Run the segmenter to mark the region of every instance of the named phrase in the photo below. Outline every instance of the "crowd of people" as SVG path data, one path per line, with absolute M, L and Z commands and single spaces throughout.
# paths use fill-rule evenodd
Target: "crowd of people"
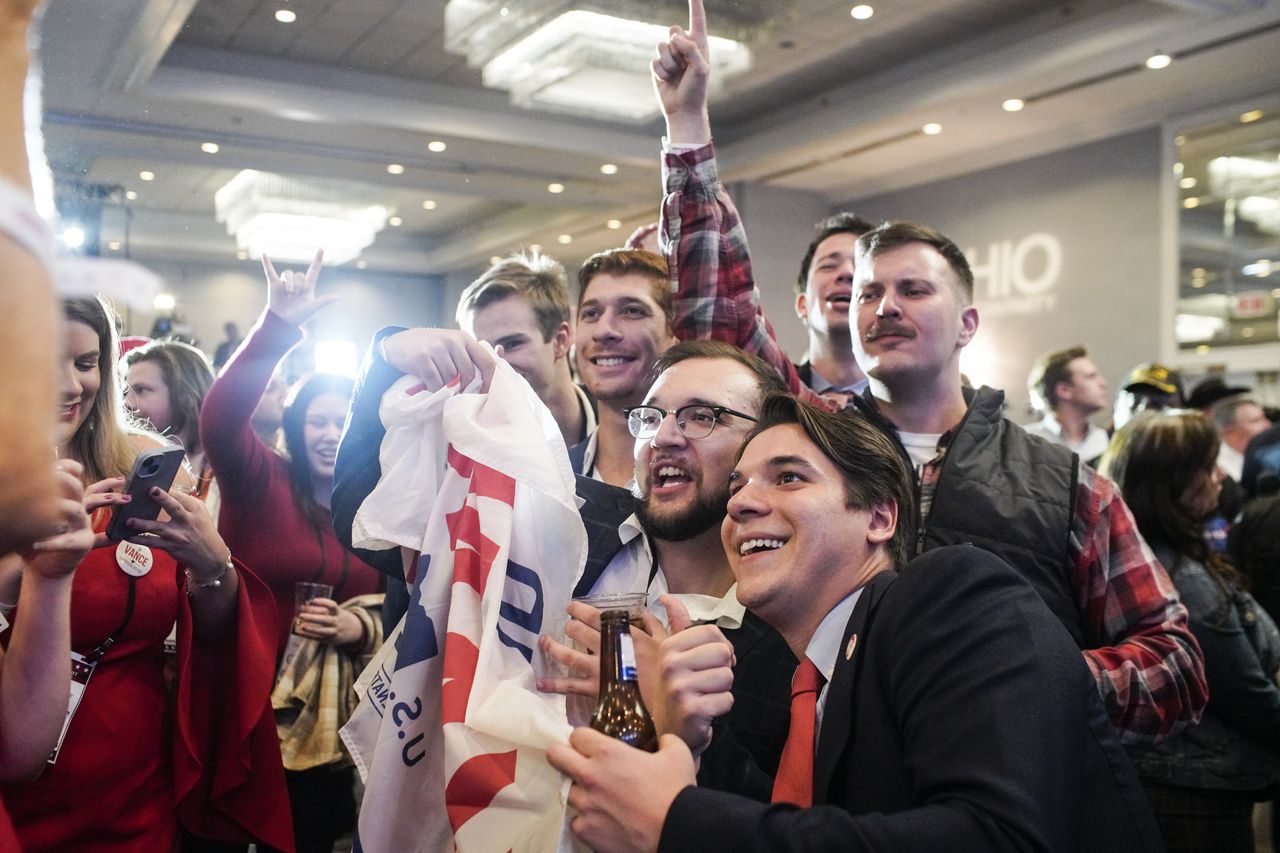
M 1251 390 L 1210 375 L 1188 390 L 1178 370 L 1152 361 L 1133 368 L 1115 399 L 1084 345 L 1064 346 L 1035 360 L 1027 384 L 1039 418 L 1023 425 L 1006 418 L 1004 392 L 965 381 L 958 360 L 981 330 L 969 262 L 951 239 L 927 225 L 840 213 L 819 223 L 801 257 L 794 304 L 809 350 L 794 363 L 764 313 L 743 224 L 719 177 L 707 108 L 708 42 L 701 0 L 657 48 L 652 79 L 666 124 L 659 224 L 584 262 L 575 283 L 552 257 L 518 252 L 490 266 L 460 297 L 456 329 L 392 326 L 375 334 L 357 380 L 318 372 L 288 383 L 279 366 L 335 297 L 320 293 L 323 250 L 305 271 L 279 270 L 264 256 L 265 306 L 243 339 L 232 323 L 213 360 L 194 346 L 162 338 L 125 351 L 109 298 L 57 298 L 50 235 L 34 212 L 21 117 L 33 0 L 0 5 L 0 244 L 6 320 L 28 334 L 0 338 L 0 372 L 13 401 L 0 414 L 0 851 L 328 851 L 359 829 L 357 763 L 339 732 L 356 711 L 356 680 L 389 652 L 410 654 L 422 554 L 371 546 L 359 532 L 362 506 L 392 465 L 383 400 L 407 376 L 417 391 L 488 394 L 501 361 L 522 377 L 558 428 L 547 451 L 570 466 L 587 548 L 570 594 L 644 593 L 649 613 L 632 632 L 642 694 L 662 739 L 652 754 L 580 727 L 544 755 L 568 779 L 569 831 L 596 850 L 1254 850 L 1253 806 L 1275 798 L 1280 781 L 1280 436 Z M 591 699 L 599 692 L 599 613 L 576 601 L 565 633 L 540 636 L 538 692 Z M 172 485 L 137 488 L 154 451 L 178 445 L 186 458 Z

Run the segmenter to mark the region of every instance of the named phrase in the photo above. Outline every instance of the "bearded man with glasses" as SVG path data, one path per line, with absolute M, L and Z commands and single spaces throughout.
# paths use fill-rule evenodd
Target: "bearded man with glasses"
M 634 443 L 635 468 L 630 492 L 578 475 L 577 490 L 588 537 L 588 557 L 572 594 L 647 591 L 651 611 L 668 614 L 667 625 L 674 631 L 692 624 L 715 624 L 729 641 L 716 648 L 717 661 L 690 646 L 699 658 L 682 679 L 645 698 L 661 731 L 677 734 L 698 749 L 717 735 L 702 762 L 702 784 L 747 793 L 768 802 L 770 788 L 753 789 L 748 781 L 756 768 L 773 775 L 789 730 L 790 682 L 797 660 L 781 636 L 737 601 L 735 583 L 720 537 L 734 458 L 767 395 L 787 392 L 781 378 L 770 365 L 730 344 L 708 339 L 678 343 L 659 358 L 642 405 L 623 410 Z M 378 412 L 383 393 L 403 374 L 414 375 L 431 391 L 456 375 L 465 387 L 474 375 L 491 376 L 494 357 L 466 333 L 439 329 L 390 330 L 379 334 L 367 357 L 338 456 L 332 505 L 338 537 L 350 547 L 352 518 L 378 477 L 383 430 Z M 595 697 L 598 657 L 578 653 L 544 635 L 541 649 L 567 667 L 571 675 L 539 680 L 540 690 Z M 728 672 L 732 664 L 732 703 L 726 704 L 699 682 L 714 671 Z M 657 649 L 637 633 L 637 652 L 656 656 L 640 668 L 655 674 Z M 575 630 L 593 621 L 594 610 L 574 602 Z M 667 630 L 653 619 L 647 626 L 660 641 Z M 374 562 L 382 571 L 394 572 L 395 564 Z M 680 633 L 662 647 L 680 646 Z

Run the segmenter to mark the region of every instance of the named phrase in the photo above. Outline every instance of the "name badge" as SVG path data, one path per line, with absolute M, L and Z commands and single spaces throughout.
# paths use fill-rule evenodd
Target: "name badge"
M 68 709 L 62 728 L 54 748 L 48 760 L 48 764 L 54 764 L 57 758 L 73 717 L 77 710 L 97 663 L 89 661 L 78 653 L 71 652 L 71 679 Z
M 128 542 L 122 540 L 116 550 L 116 559 L 121 570 L 132 577 L 143 577 L 151 571 L 154 560 L 152 550 L 148 547 Z

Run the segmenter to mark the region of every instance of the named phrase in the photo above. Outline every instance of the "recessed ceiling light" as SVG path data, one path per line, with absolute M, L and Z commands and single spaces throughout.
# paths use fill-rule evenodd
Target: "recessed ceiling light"
M 422 202 L 422 208 L 426 210 L 435 210 L 437 207 L 437 202 L 431 199 L 427 199 Z
M 292 23 L 296 21 L 297 17 L 296 13 L 288 9 L 280 9 L 276 11 L 274 16 L 277 21 L 283 23 Z
M 201 151 L 208 154 L 215 154 L 219 152 L 220 148 L 218 144 L 213 142 L 206 142 L 201 144 Z
M 605 175 L 614 175 L 618 173 L 619 169 L 617 165 L 612 163 L 605 163 L 600 166 L 600 172 Z
M 542 245 L 535 243 L 529 245 L 529 249 L 530 253 L 539 254 L 542 250 Z
M 1206 285 L 1206 281 L 1203 279 L 1192 279 L 1191 284 L 1192 288 L 1199 289 L 1203 289 Z
M 1193 189 L 1197 184 L 1197 179 L 1193 177 L 1184 177 L 1178 182 L 1181 189 Z
M 1016 112 L 1022 110 L 1026 104 L 1022 99 L 1016 98 L 1011 98 L 1006 100 L 1002 104 L 1002 109 L 1008 112 Z
M 176 305 L 176 299 L 172 293 L 157 293 L 153 299 L 153 308 L 158 311 L 172 311 Z
M 1180 175 L 1184 172 L 1184 164 L 1181 162 L 1176 162 L 1173 166 L 1173 170 L 1175 174 Z
M 1197 197 L 1189 197 L 1184 199 L 1183 198 L 1182 206 L 1187 209 L 1192 209 L 1198 207 L 1200 203 L 1200 199 Z
M 495 266 L 501 262 L 502 258 L 497 255 L 493 255 L 489 259 L 490 266 Z
M 1245 327 L 1241 332 L 1242 337 L 1249 338 L 1253 337 L 1255 333 L 1255 329 L 1252 327 Z
M 244 250 L 239 250 L 236 255 L 238 259 L 243 260 L 248 260 L 248 252 Z
M 1175 145 L 1180 147 L 1180 146 L 1184 145 L 1186 140 L 1184 135 L 1177 135 L 1174 139 Z
M 1208 271 L 1204 268 L 1198 267 L 1192 269 L 1191 274 L 1196 277 L 1204 277 Z
M 622 224 L 620 220 L 616 219 L 609 219 L 606 223 L 606 227 L 611 230 L 617 230 L 621 228 Z
M 403 221 L 401 217 L 397 216 L 391 216 L 387 221 L 390 226 L 394 227 L 398 227 L 402 225 Z
M 1148 58 L 1145 63 L 1147 68 L 1153 70 L 1159 70 L 1168 67 L 1172 61 L 1172 56 L 1162 52 L 1158 52 Z
M 1211 350 L 1210 346 L 1202 344 L 1196 347 L 1195 352 L 1200 355 L 1205 355 L 1209 354 Z
M 144 170 L 139 173 L 139 179 L 145 182 L 150 182 L 155 180 L 155 173 L 148 170 Z
M 120 241 L 110 241 L 108 244 L 108 249 L 111 251 L 120 251 L 122 245 Z
M 547 185 L 547 192 L 554 194 L 564 193 L 565 187 L 562 183 L 554 182 Z
M 925 124 L 922 128 L 922 132 L 927 135 L 939 135 L 942 131 L 942 126 L 938 123 L 933 122 Z
M 509 8 L 506 6 L 502 6 L 499 11 L 500 16 L 505 18 L 505 17 L 509 16 L 510 12 Z
M 405 173 L 405 168 L 402 164 L 393 163 L 387 165 L 386 170 L 389 174 L 398 175 Z
M 136 200 L 138 196 L 136 191 L 129 190 L 125 194 L 126 200 Z
M 560 234 L 557 239 L 558 243 L 565 245 L 572 243 L 573 237 L 569 234 Z
M 851 17 L 857 20 L 866 20 L 872 17 L 874 10 L 872 6 L 864 4 L 860 4 L 852 7 L 851 12 Z
M 427 147 L 430 152 L 437 153 L 444 152 L 447 148 L 447 144 L 441 140 L 433 140 L 428 143 Z
M 1260 110 L 1251 110 L 1240 115 L 1238 120 L 1242 123 L 1251 123 L 1260 120 L 1265 114 Z

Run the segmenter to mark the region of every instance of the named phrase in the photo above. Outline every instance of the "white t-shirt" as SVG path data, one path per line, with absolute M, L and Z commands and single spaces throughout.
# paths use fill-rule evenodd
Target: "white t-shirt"
M 926 464 L 934 459 L 938 453 L 938 444 L 943 434 L 926 434 L 898 431 L 898 436 L 912 461 L 917 472 Z

